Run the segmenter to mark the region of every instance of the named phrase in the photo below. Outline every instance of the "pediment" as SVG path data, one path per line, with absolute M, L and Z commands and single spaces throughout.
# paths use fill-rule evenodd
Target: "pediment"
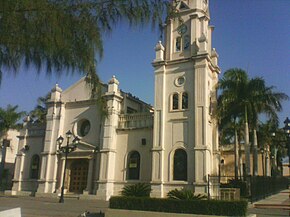
M 81 101 L 90 99 L 90 89 L 88 85 L 86 84 L 85 77 L 84 77 L 78 81 L 64 91 L 63 90 L 62 97 L 62 101 L 64 102 L 68 102 Z
M 83 141 L 80 141 L 78 145 L 77 146 L 76 152 L 77 151 L 95 151 L 97 146 Z
M 71 86 L 62 92 L 62 94 L 61 98 L 63 102 L 72 102 L 90 100 L 91 98 L 91 87 L 86 80 L 86 77 L 84 77 L 82 78 Z M 101 84 L 103 88 L 102 89 L 103 93 L 105 90 L 105 85 Z
M 77 146 L 76 150 L 70 153 L 69 152 L 68 159 L 91 159 L 95 155 L 96 147 L 97 146 L 81 141 Z M 64 157 L 63 153 L 62 156 L 63 157 Z
M 191 9 L 189 7 L 185 2 L 181 1 L 177 7 L 177 9 L 181 11 Z

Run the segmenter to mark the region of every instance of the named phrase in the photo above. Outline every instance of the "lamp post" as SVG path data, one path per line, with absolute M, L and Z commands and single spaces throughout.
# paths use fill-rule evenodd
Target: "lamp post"
M 270 160 L 269 162 L 270 155 L 269 157 L 270 154 L 269 151 L 269 147 L 268 144 L 264 150 L 265 150 L 265 176 L 269 176 L 269 164 Z
M 265 175 L 265 170 L 264 157 L 264 148 L 262 148 L 261 147 L 260 152 L 262 155 L 262 173 L 264 177 Z
M 271 154 L 270 157 L 271 171 L 271 176 L 275 175 L 274 174 L 274 172 L 276 168 L 275 162 L 275 158 L 273 154 Z
M 72 145 L 69 145 L 70 138 L 72 137 L 72 134 L 70 130 L 66 133 L 67 142 L 66 146 L 62 146 L 64 139 L 62 136 L 59 136 L 57 140 L 58 148 L 59 153 L 61 153 L 65 154 L 64 166 L 63 177 L 61 191 L 61 195 L 59 201 L 59 203 L 64 203 L 64 186 L 66 173 L 67 157 L 69 153 L 73 152 L 76 148 L 76 147 L 80 140 L 78 137 L 75 137 L 72 142 Z
M 277 176 L 275 175 L 279 175 L 283 176 L 283 163 L 282 165 L 283 158 L 283 154 L 281 150 L 286 148 L 289 152 L 289 145 L 287 145 L 289 139 L 286 138 L 286 141 L 285 138 L 285 134 L 287 138 L 288 137 L 286 133 L 286 125 L 284 128 L 280 129 L 277 131 L 272 133 L 271 135 L 273 139 L 273 142 L 275 142 L 275 144 L 271 151 L 271 155 L 273 155 L 273 158 L 272 156 L 270 157 L 274 160 L 272 162 L 274 166 L 272 175 Z M 286 122 L 285 120 L 284 124 Z M 285 132 L 282 131 L 285 130 Z
M 288 168 L 290 173 L 290 121 L 288 117 L 287 117 L 284 122 L 285 126 L 284 127 L 284 131 L 286 135 L 287 138 L 286 141 L 287 139 L 286 144 L 287 148 L 288 162 Z

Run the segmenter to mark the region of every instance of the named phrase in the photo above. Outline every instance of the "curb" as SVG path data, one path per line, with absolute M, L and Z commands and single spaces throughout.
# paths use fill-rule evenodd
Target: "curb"
M 254 204 L 254 208 L 266 208 L 279 209 L 290 210 L 290 208 L 289 204 Z

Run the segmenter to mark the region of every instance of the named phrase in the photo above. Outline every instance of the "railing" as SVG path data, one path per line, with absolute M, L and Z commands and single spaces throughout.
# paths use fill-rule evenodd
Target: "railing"
M 238 188 L 220 188 L 220 193 L 219 198 L 222 200 L 239 200 L 240 198 L 240 189 Z
M 251 202 L 254 202 L 261 199 L 271 195 L 277 193 L 282 190 L 287 189 L 289 185 L 289 181 L 287 177 L 276 176 L 270 177 L 256 176 L 251 176 L 250 179 L 250 190 L 251 194 L 250 196 Z
M 132 114 L 120 115 L 119 120 L 119 129 L 132 129 L 149 127 L 153 127 L 153 114 L 149 113 L 135 113 L 137 114 Z
M 29 129 L 28 132 L 28 136 L 44 136 L 45 134 L 45 130 L 43 129 Z
M 45 134 L 46 127 L 45 123 L 29 123 L 27 130 L 28 128 L 28 136 L 33 136 L 31 137 L 35 136 L 37 137 L 40 136 L 44 136 Z
M 208 175 L 208 192 L 210 192 L 211 188 L 215 186 L 218 179 L 220 189 L 224 190 L 226 188 L 231 189 L 236 188 L 240 189 L 240 194 L 241 198 L 248 199 L 251 203 L 261 199 L 276 193 L 284 189 L 288 189 L 289 181 L 287 177 L 275 176 L 252 176 L 242 177 L 242 179 L 236 179 L 232 176 L 212 176 Z M 215 185 L 211 184 L 215 182 Z

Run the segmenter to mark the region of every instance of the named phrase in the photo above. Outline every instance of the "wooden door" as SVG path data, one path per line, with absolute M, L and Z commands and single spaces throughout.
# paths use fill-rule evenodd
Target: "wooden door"
M 69 191 L 75 193 L 82 193 L 84 189 L 85 190 L 87 185 L 88 167 L 88 161 L 86 160 L 76 160 L 71 166 L 71 173 L 70 182 Z

